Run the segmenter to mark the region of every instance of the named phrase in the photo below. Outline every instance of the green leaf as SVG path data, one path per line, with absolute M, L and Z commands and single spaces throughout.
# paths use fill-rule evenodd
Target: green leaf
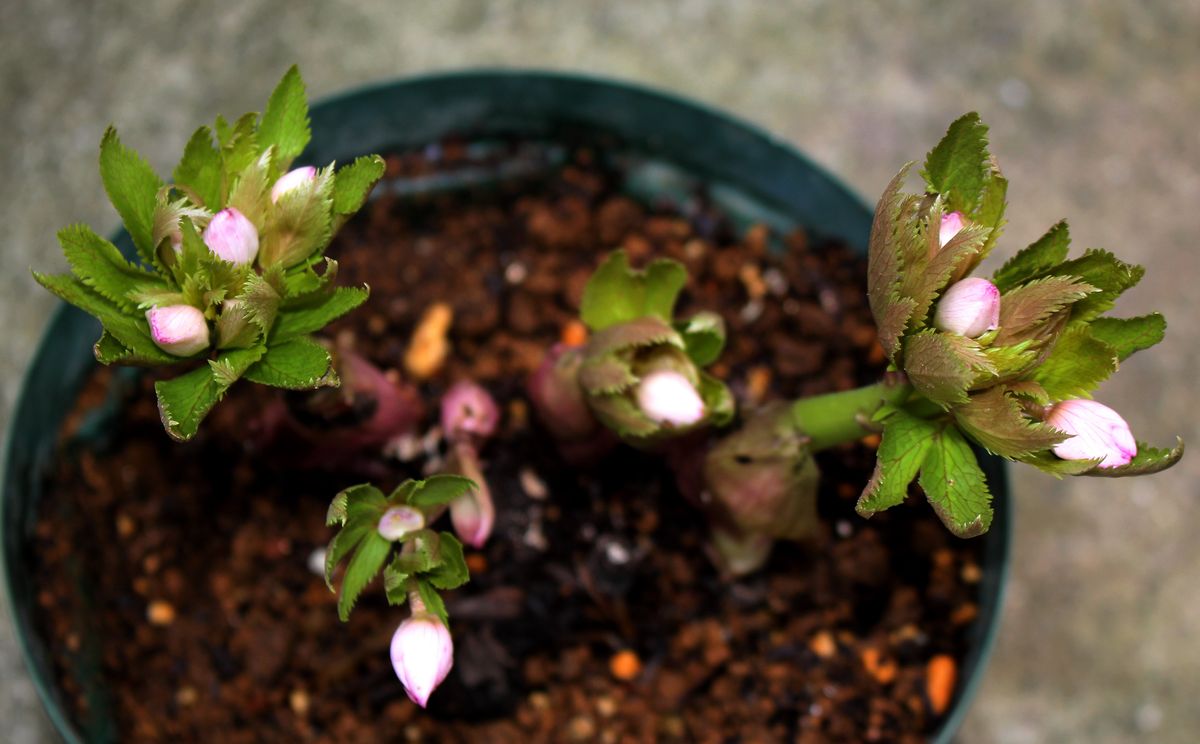
M 396 606 L 403 605 L 407 600 L 409 579 L 411 575 L 404 572 L 398 564 L 402 556 L 398 556 L 384 568 L 383 577 L 385 592 L 389 605 Z
M 320 170 L 313 181 L 296 187 L 283 194 L 268 214 L 267 226 L 262 235 L 258 257 L 260 265 L 270 267 L 280 263 L 285 269 L 303 263 L 324 249 L 333 235 L 332 208 L 332 177 L 328 168 Z
M 269 202 L 270 170 L 273 149 L 269 149 L 236 174 L 230 174 L 233 180 L 229 193 L 227 206 L 236 209 L 255 225 L 261 235 L 267 229 L 267 211 Z
M 435 615 L 448 627 L 448 615 L 443 601 L 436 589 L 427 579 L 417 579 L 417 585 L 419 596 L 426 606 L 427 611 Z
M 58 238 L 73 273 L 86 285 L 125 311 L 137 310 L 137 303 L 129 298 L 134 288 L 166 289 L 166 285 L 158 275 L 127 262 L 115 246 L 84 225 L 75 225 L 59 230 Z
M 262 355 L 262 347 L 223 352 L 216 361 L 217 369 L 211 363 L 169 380 L 157 381 L 155 385 L 161 421 L 168 434 L 178 441 L 190 440 L 196 433 L 200 423 L 215 404 L 219 402 L 230 385 L 251 365 Z
M 1061 480 L 1065 476 L 1081 475 L 1094 468 L 1098 465 L 1100 459 L 1086 460 L 1064 460 L 1048 451 L 1040 451 L 1017 459 Z
M 901 193 L 900 189 L 911 165 L 910 162 L 894 177 L 881 196 L 875 210 L 868 251 L 868 301 L 877 326 L 880 343 L 889 359 L 894 360 L 900 349 L 901 338 L 912 314 L 915 303 L 911 298 L 901 297 L 898 291 L 904 265 L 905 254 L 898 246 L 901 231 L 908 229 L 908 219 L 916 205 L 916 200 Z
M 983 374 L 995 374 L 995 369 L 976 341 L 957 334 L 941 333 L 930 329 L 908 337 L 905 342 L 905 365 L 904 369 L 915 389 L 927 398 L 944 407 L 967 402 L 967 389 Z
M 1088 250 L 1080 257 L 1063 263 L 1053 270 L 1054 274 L 1061 276 L 1076 276 L 1099 291 L 1073 305 L 1071 320 L 1090 320 L 1099 316 L 1113 307 L 1117 298 L 1126 290 L 1136 285 L 1144 274 L 1143 267 L 1122 262 L 1110 253 L 1102 250 Z
M 158 193 L 164 184 L 150 166 L 134 151 L 125 147 L 121 142 L 114 128 L 108 127 L 102 139 L 100 149 L 100 172 L 104 187 L 114 207 L 120 216 L 144 263 L 157 266 L 158 262 L 152 237 L 154 210 Z
M 956 421 L 964 434 L 990 452 L 1011 459 L 1015 459 L 1040 451 L 1047 450 L 1066 439 L 1067 435 L 1039 422 L 1032 420 L 1024 414 L 1019 403 L 1009 395 L 1003 386 L 998 386 L 971 396 L 967 404 L 955 408 L 954 413 Z
M 283 343 L 269 347 L 267 352 L 259 362 L 247 370 L 244 378 L 257 383 L 291 390 L 305 390 L 325 386 L 337 386 L 339 381 L 332 368 L 332 361 L 328 350 L 307 337 L 298 337 Z
M 242 116 L 228 129 L 227 136 L 220 136 L 225 172 L 227 177 L 243 172 L 263 154 L 259 146 L 259 139 L 257 125 L 258 116 L 254 113 L 247 113 Z
M 1092 391 L 1115 371 L 1118 365 L 1118 353 L 1113 347 L 1093 336 L 1087 324 L 1073 324 L 1062 333 L 1047 358 L 1043 360 L 1032 376 L 1033 380 L 1042 386 L 1051 399 L 1056 401 L 1074 398 L 1090 398 Z
M 625 250 L 617 250 L 610 254 L 588 281 L 581 302 L 580 317 L 594 331 L 599 331 L 614 325 L 649 316 L 671 322 L 675 302 L 687 279 L 686 271 L 680 263 L 665 258 L 652 262 L 645 270 L 637 271 L 630 268 Z
M 1091 322 L 1090 326 L 1093 337 L 1108 344 L 1117 352 L 1119 360 L 1123 361 L 1137 351 L 1149 348 L 1162 341 L 1166 328 L 1165 318 L 1160 313 L 1153 313 L 1148 315 L 1125 319 L 1115 318 L 1098 318 Z
M 323 294 L 310 297 L 306 303 L 298 305 L 286 304 L 279 314 L 271 333 L 271 339 L 273 343 L 288 341 L 296 337 L 321 330 L 329 323 L 361 305 L 367 298 L 369 294 L 368 288 L 338 287 L 328 294 Z
M 705 424 L 715 427 L 723 427 L 731 422 L 736 413 L 736 402 L 728 388 L 723 381 L 700 369 L 699 376 L 698 392 L 705 405 Z
M 142 364 L 174 364 L 183 360 L 161 350 L 152 342 L 148 324 L 143 313 L 125 313 L 111 302 L 88 287 L 75 277 L 68 275 L 48 275 L 32 272 L 35 279 L 51 293 L 97 318 L 102 325 L 106 334 L 130 352 L 121 361 Z M 98 343 L 98 352 L 110 358 L 117 352 L 112 342 L 105 342 L 102 347 Z
M 1171 467 L 1181 459 L 1185 448 L 1182 438 L 1177 438 L 1177 443 L 1175 447 L 1170 449 L 1154 448 L 1142 442 L 1137 442 L 1138 452 L 1129 464 L 1122 466 L 1111 468 L 1094 467 L 1080 474 L 1089 476 L 1113 478 L 1135 476 L 1156 473 Z
M 466 563 L 462 544 L 452 534 L 443 531 L 438 534 L 440 538 L 438 552 L 439 563 L 429 572 L 427 577 L 430 583 L 435 587 L 442 590 L 450 590 L 458 587 L 468 582 L 470 578 L 469 571 Z
M 945 426 L 932 440 L 920 473 L 919 482 L 935 512 L 952 533 L 964 538 L 977 536 L 987 531 L 993 518 L 990 493 L 984 476 L 968 443 L 955 426 Z
M 676 323 L 675 327 L 683 338 L 687 354 L 698 367 L 705 367 L 717 360 L 725 344 L 726 334 L 724 319 L 717 313 L 703 311 L 686 320 Z
M 205 365 L 170 380 L 157 381 L 155 385 L 160 415 L 164 428 L 174 440 L 183 441 L 191 439 L 197 432 L 200 422 L 220 399 L 224 389 L 214 376 L 209 366 Z
M 308 108 L 305 86 L 297 67 L 293 65 L 286 73 L 270 97 L 258 128 L 258 137 L 264 148 L 269 145 L 275 145 L 277 164 L 280 171 L 286 170 L 289 164 L 304 150 L 311 136 L 309 127 Z
M 1070 241 L 1068 225 L 1064 220 L 1056 224 L 1043 236 L 1008 260 L 993 276 L 993 283 L 1004 293 L 1038 276 L 1045 274 L 1065 260 L 1068 253 Z
M 369 531 L 364 534 L 351 557 L 344 575 L 338 600 L 338 617 L 344 622 L 348 620 L 349 615 L 363 590 L 383 567 L 391 551 L 392 543 L 379 535 L 377 531 Z
M 353 163 L 338 170 L 335 175 L 333 189 L 333 209 L 336 214 L 346 216 L 353 215 L 362 207 L 373 188 L 385 172 L 385 162 L 379 155 L 370 155 L 357 158 Z
M 185 147 L 184 153 L 173 174 L 174 183 L 187 186 L 191 193 L 201 201 L 201 205 L 213 211 L 218 210 L 221 206 L 223 182 L 222 159 L 220 150 L 214 146 L 211 130 L 207 127 L 200 127 L 193 135 Z
M 455 499 L 477 488 L 476 484 L 471 479 L 455 475 L 434 475 L 422 481 L 415 481 L 413 489 L 407 496 L 406 503 L 416 507 L 428 507 L 448 504 Z
M 243 348 L 253 345 L 258 339 L 260 335 L 260 328 L 251 319 L 247 305 L 244 301 L 237 299 L 231 299 L 222 303 L 220 313 L 216 322 L 217 348 L 221 349 L 232 348 Z
M 1029 370 L 1037 360 L 1041 349 L 1039 344 L 1033 340 L 1025 340 L 1009 346 L 989 346 L 983 349 L 985 355 L 995 371 L 993 375 L 985 370 L 973 383 L 972 388 L 992 382 L 1019 377 Z
M 270 331 L 274 322 L 282 298 L 277 290 L 271 283 L 267 277 L 252 271 L 248 273 L 238 299 L 245 304 L 245 311 L 247 319 L 258 327 L 265 336 Z
M 898 409 L 886 419 L 873 475 L 857 501 L 856 510 L 861 516 L 868 518 L 874 514 L 902 503 L 906 497 L 909 484 L 915 479 L 938 430 L 937 424 L 911 415 Z
M 1031 281 L 1006 292 L 1001 298 L 999 318 L 999 331 L 994 342 L 999 345 L 1006 345 L 1033 337 L 1040 326 L 1061 310 L 1076 303 L 1098 290 L 1094 287 L 1070 276 L 1051 276 Z
M 991 176 L 990 157 L 987 148 L 987 127 L 983 125 L 977 113 L 971 112 L 961 117 L 951 124 L 943 138 L 927 156 L 922 174 L 931 191 L 946 195 L 949 208 L 973 216 L 983 194 L 985 184 Z

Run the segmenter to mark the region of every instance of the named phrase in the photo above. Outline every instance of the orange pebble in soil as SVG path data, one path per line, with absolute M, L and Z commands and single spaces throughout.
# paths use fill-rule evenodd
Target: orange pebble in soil
M 618 652 L 610 658 L 609 666 L 611 674 L 616 678 L 623 681 L 631 681 L 637 677 L 641 671 L 641 662 L 638 656 L 635 652 L 626 649 Z

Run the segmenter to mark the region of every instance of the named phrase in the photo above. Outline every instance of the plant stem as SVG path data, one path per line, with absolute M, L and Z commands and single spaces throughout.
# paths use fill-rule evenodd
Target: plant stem
M 792 404 L 790 411 L 791 422 L 798 430 L 811 439 L 810 451 L 815 452 L 860 438 L 876 430 L 869 426 L 869 420 L 877 410 L 885 404 L 898 405 L 905 403 L 915 394 L 913 388 L 902 374 L 889 373 L 881 382 L 853 390 L 810 397 L 799 400 Z M 925 403 L 918 394 L 916 403 Z

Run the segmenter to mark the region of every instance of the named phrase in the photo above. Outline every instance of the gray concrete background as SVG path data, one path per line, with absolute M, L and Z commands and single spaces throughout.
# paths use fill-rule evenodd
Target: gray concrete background
M 1117 309 L 1128 315 L 1161 309 L 1171 322 L 1166 343 L 1130 361 L 1099 393 L 1146 437 L 1166 444 L 1177 433 L 1198 444 L 1196 369 L 1200 332 L 1195 326 L 1200 209 L 1200 3 L 1187 2 L 735 2 L 731 0 L 536 2 L 525 0 L 358 1 L 341 8 L 320 0 L 255 2 L 11 0 L 0 6 L 0 224 L 4 225 L 0 301 L 4 334 L 0 368 L 0 420 L 6 417 L 52 301 L 29 277 L 29 266 L 52 271 L 64 267 L 52 235 L 65 224 L 84 221 L 105 232 L 118 222 L 103 194 L 94 162 L 99 137 L 109 121 L 163 173 L 168 172 L 192 128 L 216 115 L 257 109 L 287 66 L 298 61 L 314 95 L 407 73 L 470 66 L 518 66 L 591 71 L 666 87 L 735 112 L 786 137 L 872 200 L 903 161 L 921 156 L 956 115 L 976 108 L 993 129 L 993 147 L 1012 183 L 1009 229 L 997 252 L 1008 257 L 1061 217 L 1069 218 L 1077 247 L 1103 246 L 1149 267 L 1147 279 Z M 964 741 L 1027 744 L 1042 742 L 1192 742 L 1200 738 L 1200 545 L 1199 456 L 1194 453 L 1173 471 L 1146 480 L 1056 480 L 1017 470 L 1014 574 L 997 654 L 964 730 Z M 0 622 L 0 720 L 10 743 L 51 741 L 16 650 L 6 616 Z

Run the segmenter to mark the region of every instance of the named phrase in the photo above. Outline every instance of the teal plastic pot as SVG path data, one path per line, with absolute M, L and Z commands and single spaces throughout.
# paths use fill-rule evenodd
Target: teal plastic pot
M 346 162 L 361 154 L 425 145 L 456 134 L 471 142 L 507 136 L 551 142 L 565 137 L 629 155 L 637 166 L 632 188 L 641 196 L 656 198 L 684 191 L 699 181 L 728 213 L 743 221 L 764 221 L 781 230 L 800 223 L 818 234 L 841 238 L 865 252 L 872 211 L 860 198 L 789 145 L 729 115 L 677 97 L 630 84 L 574 75 L 511 71 L 430 75 L 362 89 L 324 101 L 312 109 L 313 141 L 303 158 L 315 163 Z M 68 743 L 115 741 L 115 730 L 98 664 L 78 670 L 91 704 L 86 720 L 74 720 L 56 683 L 49 651 L 33 620 L 38 579 L 33 571 L 33 530 L 46 479 L 57 451 L 57 432 L 94 362 L 91 348 L 100 331 L 94 319 L 64 304 L 55 312 L 26 377 L 6 438 L 0 523 L 2 531 L 3 578 L 17 635 L 33 680 L 54 725 Z M 995 638 L 1007 574 L 1012 506 L 1002 461 L 986 456 L 981 461 L 996 499 L 996 519 L 985 537 L 978 616 L 969 630 L 970 649 L 963 664 L 953 707 L 931 741 L 946 744 L 958 729 L 982 677 Z M 104 422 L 95 420 L 91 436 L 100 436 Z M 127 236 L 119 235 L 116 242 L 131 253 Z M 415 189 L 447 186 L 416 184 Z

